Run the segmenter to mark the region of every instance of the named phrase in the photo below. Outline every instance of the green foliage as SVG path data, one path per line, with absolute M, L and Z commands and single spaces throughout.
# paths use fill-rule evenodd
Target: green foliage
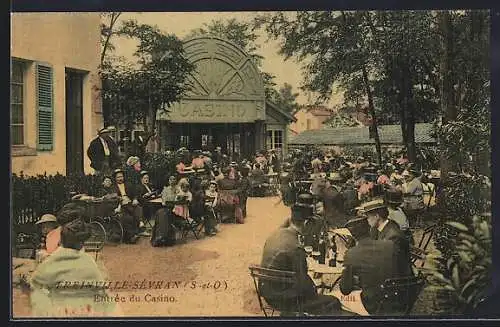
M 257 42 L 258 36 L 252 29 L 251 25 L 245 22 L 239 21 L 234 18 L 226 20 L 213 20 L 209 23 L 205 23 L 203 27 L 195 29 L 189 34 L 188 38 L 203 35 L 213 35 L 229 40 L 247 52 L 254 60 L 257 65 L 261 66 L 263 57 L 255 52 L 261 47 Z
M 100 26 L 101 32 L 101 48 L 102 46 L 101 55 L 101 62 L 100 60 L 101 65 L 105 65 L 104 61 L 106 57 L 106 52 L 114 52 L 115 48 L 111 41 L 111 39 L 113 36 L 118 34 L 117 25 L 118 20 L 121 15 L 121 12 L 108 12 L 100 14 L 102 22 Z
M 443 144 L 443 162 L 447 163 L 446 170 L 457 171 L 476 171 L 490 176 L 489 165 L 491 117 L 490 98 L 490 86 L 489 15 L 487 11 L 473 11 L 452 12 L 446 17 L 445 13 L 441 13 L 441 17 L 445 17 L 448 24 L 442 23 L 443 27 L 441 32 L 446 35 L 446 40 L 449 44 L 447 52 L 443 48 L 440 55 L 444 58 L 449 70 L 443 72 L 443 85 L 446 85 L 447 96 L 443 99 L 444 111 L 445 116 L 437 131 Z
M 39 217 L 45 213 L 55 213 L 65 204 L 70 201 L 71 197 L 76 194 L 80 194 L 97 195 L 102 187 L 102 176 L 78 174 L 66 176 L 59 174 L 53 175 L 41 174 L 34 176 L 26 176 L 21 171 L 20 175 L 13 174 L 11 179 L 12 185 L 12 207 L 14 227 L 17 230 L 20 226 L 27 225 L 32 225 Z M 161 190 L 170 175 L 175 174 L 175 166 L 176 162 L 174 153 L 146 153 L 145 157 L 141 160 L 144 168 L 148 170 L 152 182 L 157 189 Z M 131 179 L 128 181 L 132 182 L 135 180 Z
M 434 244 L 439 254 L 430 265 L 434 267 L 429 272 L 431 282 L 438 292 L 438 301 L 437 306 L 443 311 L 449 313 L 462 313 L 472 310 L 482 298 L 490 285 L 491 279 L 490 273 L 492 253 L 491 246 L 491 185 L 488 178 L 480 175 L 474 176 L 463 174 L 452 174 L 446 181 L 441 191 L 446 195 L 445 200 L 438 202 L 438 208 L 442 218 L 438 224 L 434 240 Z
M 439 148 L 436 146 L 426 145 L 424 146 L 417 146 L 416 153 L 417 151 L 417 157 L 416 162 L 418 167 L 425 171 L 435 170 L 439 168 L 440 164 L 439 162 L 440 158 Z
M 323 125 L 333 128 L 348 127 L 359 127 L 363 126 L 363 124 L 351 116 L 340 112 L 340 113 L 335 114 L 324 122 Z
M 173 35 L 165 34 L 156 27 L 145 24 L 139 24 L 133 20 L 124 21 L 116 34 L 139 40 L 139 44 L 134 54 L 138 61 L 137 66 L 123 60 L 107 61 L 101 69 L 101 78 L 103 83 L 104 109 L 107 118 L 115 124 L 123 124 L 129 127 L 138 120 L 143 120 L 147 132 L 154 130 L 157 110 L 164 109 L 179 100 L 189 86 L 186 82 L 187 76 L 195 68 L 183 55 L 182 41 Z
M 372 87 L 376 119 L 379 124 L 401 123 L 404 142 L 410 159 L 414 161 L 417 156 L 414 139 L 414 123 L 433 121 L 442 114 L 443 92 L 452 99 L 453 108 L 464 113 L 454 121 L 448 123 L 440 133 L 450 158 L 457 152 L 463 167 L 471 152 L 488 153 L 490 107 L 483 99 L 489 98 L 489 88 L 484 85 L 489 79 L 489 19 L 487 11 L 469 11 L 451 12 L 452 32 L 447 40 L 443 35 L 437 14 L 432 11 L 369 11 L 341 12 L 283 12 L 261 15 L 254 21 L 257 28 L 264 28 L 270 37 L 281 40 L 281 53 L 286 58 L 294 57 L 303 62 L 304 78 L 303 88 L 320 94 L 322 99 L 329 99 L 334 85 L 341 89 L 347 106 L 366 102 L 368 91 Z M 442 89 L 443 76 L 451 76 L 451 91 Z M 439 60 L 448 56 L 450 71 L 444 71 Z M 443 42 L 450 45 L 451 50 L 447 53 L 442 46 Z M 369 86 L 364 78 L 363 70 L 368 71 Z M 475 159 L 477 167 L 488 158 Z
M 165 186 L 168 181 L 168 177 L 177 173 L 175 167 L 177 163 L 176 160 L 175 153 L 171 152 L 160 152 L 158 153 L 146 153 L 145 156 L 141 161 L 142 165 L 149 173 L 151 182 L 157 189 L 161 190 Z
M 292 113 L 299 108 L 299 106 L 296 101 L 297 96 L 298 97 L 299 93 L 293 93 L 291 84 L 285 83 L 283 87 L 280 88 L 278 92 L 273 93 L 268 99 L 273 102 L 281 109 L 287 112 Z
M 66 203 L 70 201 L 72 195 L 79 193 L 95 194 L 101 188 L 102 178 L 92 175 L 78 175 L 64 176 L 60 174 L 53 175 L 41 174 L 34 176 L 26 176 L 21 171 L 20 175 L 13 174 L 11 179 L 12 183 L 12 201 L 11 199 L 13 217 L 14 229 L 21 225 L 32 224 L 44 213 L 55 213 Z
M 432 261 L 429 266 L 433 267 L 426 270 L 431 287 L 437 292 L 437 306 L 442 313 L 453 314 L 461 314 L 471 312 L 484 297 L 491 286 L 492 244 L 491 218 L 487 215 L 483 216 L 475 215 L 469 227 L 456 221 L 450 221 L 445 224 L 453 229 L 457 236 L 451 239 L 452 243 L 452 249 L 450 257 L 442 256 L 436 252 L 429 257 Z

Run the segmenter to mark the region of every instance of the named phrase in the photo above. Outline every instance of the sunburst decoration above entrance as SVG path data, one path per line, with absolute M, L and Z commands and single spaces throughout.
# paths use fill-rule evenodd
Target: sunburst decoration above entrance
M 252 58 L 238 47 L 228 41 L 214 37 L 199 37 L 188 40 L 184 44 L 187 59 L 196 65 L 196 71 L 190 76 L 189 81 L 191 88 L 187 93 L 185 98 L 208 99 L 221 99 L 264 100 L 264 88 L 262 78 L 259 71 L 252 60 Z

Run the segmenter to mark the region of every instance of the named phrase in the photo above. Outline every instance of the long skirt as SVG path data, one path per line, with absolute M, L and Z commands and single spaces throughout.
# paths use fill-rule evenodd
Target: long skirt
M 153 228 L 151 238 L 151 245 L 157 247 L 155 246 L 171 245 L 175 244 L 175 231 L 172 226 L 173 220 L 173 216 L 170 209 L 162 208 L 157 210 L 153 216 L 155 222 Z

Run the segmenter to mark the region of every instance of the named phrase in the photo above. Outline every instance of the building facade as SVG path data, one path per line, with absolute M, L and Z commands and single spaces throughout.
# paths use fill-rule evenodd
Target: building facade
M 100 13 L 12 13 L 11 18 L 11 134 L 12 173 L 22 172 L 26 175 L 43 174 L 91 172 L 86 150 L 91 140 L 96 136 L 96 132 L 102 125 L 101 101 L 99 92 L 100 84 L 98 73 L 100 54 Z
M 219 145 L 226 154 L 237 153 L 244 156 L 249 156 L 260 150 L 271 148 L 281 149 L 286 153 L 287 141 L 287 126 L 294 118 L 282 111 L 274 105 L 266 101 L 262 76 L 251 56 L 229 41 L 216 37 L 203 37 L 190 38 L 184 42 L 185 55 L 196 67 L 195 72 L 189 76 L 190 89 L 181 101 L 173 105 L 166 111 L 158 111 L 157 117 L 161 138 L 161 149 L 175 149 L 182 147 L 212 150 Z
M 330 118 L 335 112 L 331 109 L 327 108 L 323 106 L 302 106 L 299 110 L 295 112 L 294 117 L 296 118 L 296 122 L 295 122 L 290 125 L 290 129 L 294 135 L 300 134 L 302 131 L 311 130 L 321 129 L 324 122 Z

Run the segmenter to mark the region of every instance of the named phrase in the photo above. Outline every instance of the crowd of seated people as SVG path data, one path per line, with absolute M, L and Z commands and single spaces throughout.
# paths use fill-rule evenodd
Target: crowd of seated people
M 251 158 L 242 158 L 237 154 L 225 155 L 218 146 L 213 153 L 199 150 L 191 151 L 183 147 L 176 151 L 175 172 L 172 176 L 165 176 L 166 185 L 156 188 L 162 181 L 152 181 L 148 172 L 144 168 L 139 157 L 135 156 L 128 157 L 125 168 L 115 170 L 111 176 L 103 176 L 102 188 L 93 194 L 94 198 L 117 201 L 117 205 L 111 214 L 118 215 L 124 231 L 123 242 L 134 243 L 142 236 L 151 236 L 152 246 L 174 245 L 184 225 L 203 225 L 206 236 L 215 236 L 219 230 L 218 222 L 232 222 L 243 223 L 247 215 L 247 198 L 251 194 L 253 185 L 259 187 L 267 185 L 266 174 L 280 170 L 279 158 L 275 151 L 259 151 Z M 145 223 L 154 220 L 152 234 L 145 233 Z
M 278 283 L 264 282 L 260 285 L 261 294 L 271 306 L 280 311 L 297 312 L 297 300 L 303 303 L 302 309 L 309 314 L 341 316 L 350 312 L 360 315 L 389 314 L 398 310 L 405 310 L 407 302 L 391 299 L 386 301 L 381 286 L 387 279 L 415 277 L 417 273 L 411 262 L 410 248 L 412 240 L 409 215 L 414 210 L 422 210 L 424 206 L 424 189 L 431 188 L 420 180 L 427 177 L 406 160 L 398 158 L 379 167 L 368 159 L 360 157 L 354 159 L 325 153 L 296 151 L 283 163 L 280 177 L 282 202 L 291 207 L 291 215 L 265 243 L 261 264 L 265 268 L 295 272 L 301 282 L 302 288 L 283 289 Z M 347 250 L 343 255 L 342 272 L 335 287 L 326 295 L 318 295 L 307 272 L 309 268 L 306 259 L 305 246 L 318 241 L 311 237 L 311 232 L 319 235 L 321 229 L 331 231 L 345 226 L 349 227 L 352 242 L 348 243 Z
M 439 171 L 432 171 L 432 175 L 422 172 L 415 164 L 408 161 L 403 155 L 392 159 L 386 157 L 386 162 L 379 164 L 373 163 L 373 159 L 369 157 L 350 157 L 333 154 L 328 151 L 308 151 L 296 150 L 291 152 L 285 160 L 280 178 L 281 182 L 281 196 L 288 205 L 292 204 L 294 199 L 288 199 L 291 189 L 299 189 L 308 186 L 310 193 L 314 195 L 318 204 L 317 212 L 323 214 L 332 227 L 337 227 L 343 224 L 355 214 L 357 206 L 374 198 L 391 194 L 390 214 L 400 223 L 403 229 L 409 229 L 408 220 L 435 203 L 434 191 L 439 180 Z

